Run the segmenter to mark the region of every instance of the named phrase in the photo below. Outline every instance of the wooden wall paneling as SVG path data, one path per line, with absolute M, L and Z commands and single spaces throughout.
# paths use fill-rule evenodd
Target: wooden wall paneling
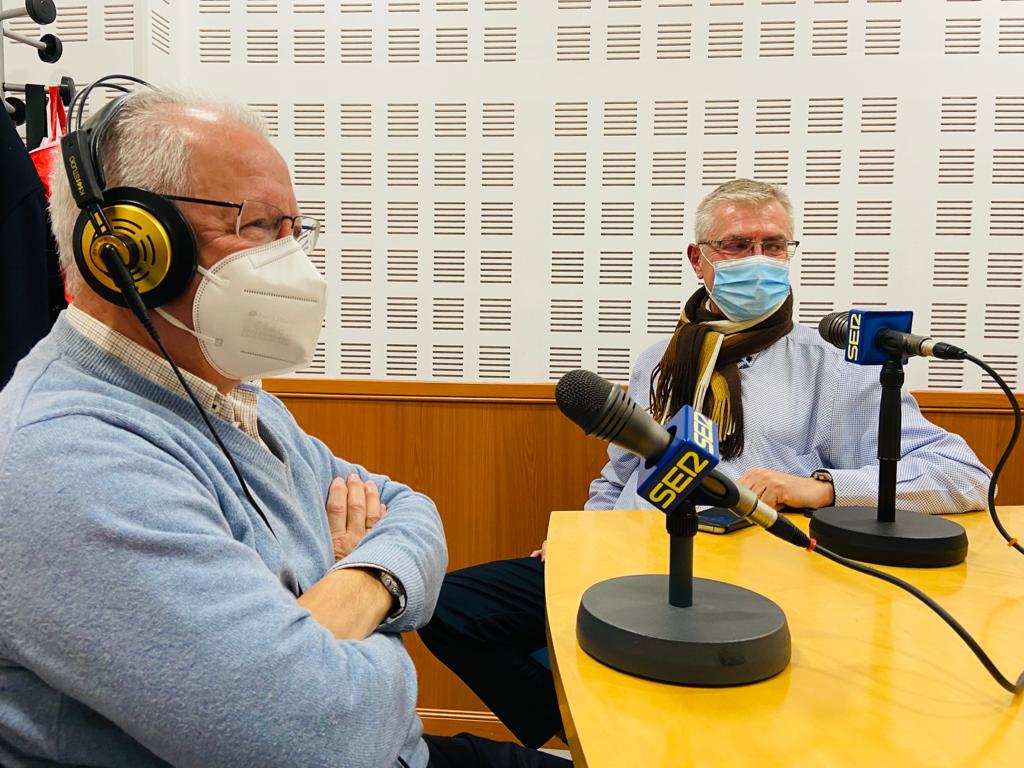
M 282 379 L 267 381 L 265 386 L 283 399 L 304 429 L 323 440 L 337 455 L 404 482 L 434 498 L 444 522 L 449 548 L 450 570 L 481 562 L 528 555 L 544 539 L 550 510 L 582 508 L 590 483 L 605 463 L 605 443 L 586 436 L 556 409 L 552 384 L 456 384 L 421 382 Z M 491 738 L 508 739 L 511 735 L 456 677 L 433 658 L 414 634 L 405 641 L 418 670 L 420 711 L 428 732 L 443 734 L 469 730 Z M 938 425 L 962 435 L 990 468 L 1003 449 L 1012 427 L 1010 410 L 1001 394 L 921 392 L 915 393 L 926 416 Z M 1024 504 L 1024 451 L 1017 451 L 1004 473 L 999 496 L 1000 504 Z

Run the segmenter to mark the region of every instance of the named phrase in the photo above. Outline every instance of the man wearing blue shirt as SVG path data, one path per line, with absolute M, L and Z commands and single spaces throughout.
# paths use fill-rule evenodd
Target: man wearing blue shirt
M 666 420 L 688 403 L 719 422 L 723 460 L 718 469 L 755 491 L 764 502 L 777 508 L 815 509 L 827 506 L 875 506 L 878 486 L 877 427 L 880 393 L 877 370 L 844 364 L 842 353 L 810 329 L 793 322 L 789 269 L 795 250 L 792 204 L 782 188 L 741 178 L 718 187 L 701 202 L 695 217 L 696 240 L 686 250 L 695 275 L 704 283 L 687 301 L 674 334 L 641 352 L 631 373 L 628 394 L 660 420 Z M 525 744 L 542 743 L 559 729 L 560 722 L 549 670 L 537 659 L 544 642 L 543 547 L 530 558 L 488 563 L 447 575 L 433 620 L 420 634 L 429 648 L 471 686 Z M 902 451 L 896 496 L 901 509 L 930 513 L 961 512 L 984 507 L 989 474 L 964 441 L 925 420 L 912 396 L 902 393 Z M 591 485 L 587 509 L 651 508 L 636 492 L 640 458 L 610 445 L 608 463 Z

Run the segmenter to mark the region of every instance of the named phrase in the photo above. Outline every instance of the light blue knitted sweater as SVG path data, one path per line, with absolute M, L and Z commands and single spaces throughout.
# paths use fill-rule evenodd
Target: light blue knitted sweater
M 62 315 L 52 332 L 26 357 L 0 396 L 0 764 L 7 766 L 287 766 L 347 768 L 426 765 L 427 754 L 417 713 L 415 670 L 398 634 L 426 623 L 432 612 L 447 561 L 444 533 L 432 501 L 407 487 L 335 458 L 323 443 L 303 433 L 282 403 L 264 392 L 259 395 L 261 446 L 232 425 L 214 416 L 214 422 L 278 536 L 276 541 L 247 502 L 224 456 L 210 437 L 191 402 L 148 381 L 72 330 Z M 398 576 L 407 594 L 407 611 L 365 641 L 337 641 L 297 604 L 293 591 L 310 587 L 334 565 L 325 511 L 326 491 L 333 477 L 355 472 L 378 483 L 388 514 L 345 561 L 380 565 Z

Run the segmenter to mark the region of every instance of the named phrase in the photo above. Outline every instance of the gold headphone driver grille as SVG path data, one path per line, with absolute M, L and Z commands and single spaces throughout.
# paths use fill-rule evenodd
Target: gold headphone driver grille
M 167 231 L 154 214 L 139 205 L 116 203 L 103 208 L 117 237 L 109 235 L 98 236 L 92 223 L 88 222 L 82 231 L 81 248 L 90 269 L 98 280 L 112 290 L 118 290 L 113 278 L 109 275 L 101 254 L 104 245 L 113 245 L 128 269 L 140 294 L 144 295 L 158 286 L 170 271 L 172 258 L 171 242 Z

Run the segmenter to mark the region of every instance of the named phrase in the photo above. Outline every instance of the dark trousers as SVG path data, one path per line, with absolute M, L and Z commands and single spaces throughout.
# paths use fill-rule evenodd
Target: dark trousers
M 464 733 L 451 737 L 424 735 L 430 755 L 427 768 L 570 768 L 573 763 L 563 758 L 529 749 L 507 742 L 497 742 Z
M 420 637 L 433 654 L 468 685 L 523 744 L 533 747 L 541 746 L 560 730 L 562 726 L 550 668 L 532 655 L 546 647 L 543 562 L 538 558 L 521 558 L 482 564 L 450 573 L 445 578 L 433 619 L 420 632 Z

